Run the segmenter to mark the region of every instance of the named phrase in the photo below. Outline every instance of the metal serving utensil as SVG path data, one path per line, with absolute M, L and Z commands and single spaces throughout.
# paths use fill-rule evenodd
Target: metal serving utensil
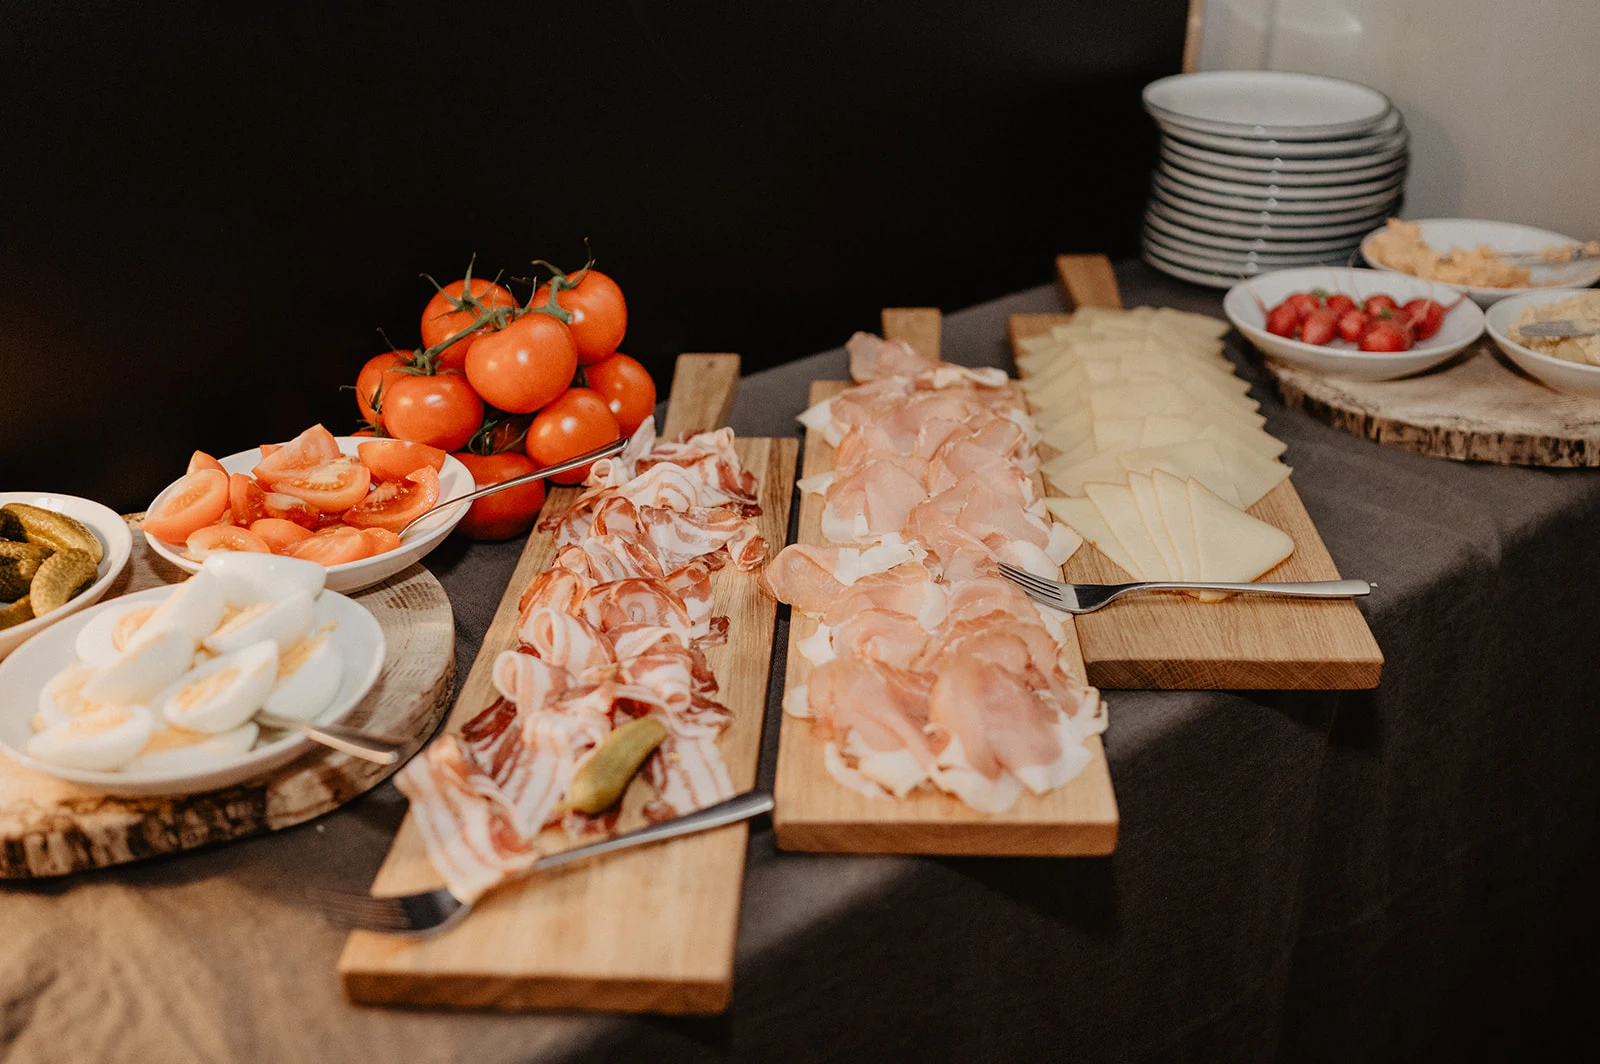
M 1530 323 L 1517 329 L 1523 335 L 1529 337 L 1555 339 L 1571 338 L 1600 335 L 1600 326 L 1584 323 L 1569 319 L 1560 319 Z
M 1312 598 L 1348 598 L 1368 595 L 1374 585 L 1362 580 L 1248 583 L 1160 581 L 1148 581 L 1114 585 L 1070 584 L 1043 578 L 1005 563 L 1000 563 L 1001 574 L 1023 589 L 1033 601 L 1054 609 L 1075 614 L 1089 613 L 1102 608 L 1115 599 L 1134 592 L 1204 590 Z
M 264 711 L 256 712 L 253 719 L 263 726 L 279 730 L 299 733 L 316 742 L 352 756 L 380 765 L 391 765 L 398 761 L 402 753 L 411 742 L 407 739 L 375 733 L 333 723 L 323 724 L 281 716 Z
M 397 934 L 426 935 L 438 933 L 460 921 L 475 903 L 464 901 L 442 888 L 406 896 L 378 897 L 310 888 L 308 896 L 327 922 L 337 927 L 353 928 Z M 774 808 L 772 794 L 754 790 L 694 812 L 593 843 L 541 857 L 532 866 L 505 882 L 512 882 L 540 872 L 606 854 L 671 839 L 750 819 Z
M 401 539 L 418 524 L 443 511 L 464 504 L 469 504 L 477 499 L 587 465 L 594 461 L 620 453 L 628 445 L 628 438 L 621 438 L 594 450 L 557 464 L 441 502 L 406 524 L 399 533 Z

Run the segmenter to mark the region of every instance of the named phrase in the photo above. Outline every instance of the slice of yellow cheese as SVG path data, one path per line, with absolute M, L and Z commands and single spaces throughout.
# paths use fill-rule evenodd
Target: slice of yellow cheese
M 1190 512 L 1202 579 L 1209 581 L 1232 582 L 1254 581 L 1290 556 L 1294 547 L 1292 539 L 1282 531 L 1236 508 L 1197 481 L 1190 481 L 1187 486 Z

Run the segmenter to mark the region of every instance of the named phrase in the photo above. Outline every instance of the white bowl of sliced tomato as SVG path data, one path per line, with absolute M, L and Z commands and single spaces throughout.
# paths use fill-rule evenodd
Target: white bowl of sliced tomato
M 1267 357 L 1305 369 L 1353 380 L 1381 381 L 1406 377 L 1440 366 L 1478 339 L 1484 331 L 1484 314 L 1478 306 L 1446 286 L 1402 274 L 1344 267 L 1310 267 L 1273 271 L 1233 286 L 1224 297 L 1224 312 L 1232 324 Z
M 439 503 L 474 491 L 474 478 L 463 463 L 439 449 L 399 440 L 356 436 L 336 437 L 318 424 L 285 444 L 271 444 L 217 459 L 197 450 L 186 473 L 154 498 L 140 525 L 155 552 L 188 572 L 197 572 L 206 556 L 221 550 L 279 554 L 318 562 L 327 568 L 327 588 L 347 594 L 377 584 L 421 559 L 449 534 L 470 508 L 464 505 L 444 510 L 400 536 L 401 528 Z

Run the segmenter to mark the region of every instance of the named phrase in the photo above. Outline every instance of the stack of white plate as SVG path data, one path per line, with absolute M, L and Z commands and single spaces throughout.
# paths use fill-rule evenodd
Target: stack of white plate
M 1363 85 L 1323 76 L 1271 71 L 1216 71 L 1163 78 L 1145 87 L 1142 101 L 1164 134 L 1141 242 L 1145 260 L 1160 270 L 1189 281 L 1222 288 L 1260 273 L 1287 267 L 1348 263 L 1364 235 L 1398 211 L 1408 162 L 1408 136 L 1400 114 L 1383 94 Z

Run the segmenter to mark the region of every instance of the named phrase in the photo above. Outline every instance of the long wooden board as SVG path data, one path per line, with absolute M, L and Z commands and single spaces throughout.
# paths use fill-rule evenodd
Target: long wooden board
M 360 932 L 352 934 L 338 963 L 342 983 L 350 999 L 364 1003 L 709 1014 L 722 1011 L 729 1001 L 749 825 L 739 824 L 543 875 L 487 896 L 462 924 L 437 938 L 413 939 Z M 759 591 L 754 574 L 736 572 L 730 565 L 713 575 L 714 612 L 731 618 L 728 643 L 705 652 L 735 719 L 719 743 L 737 790 L 749 790 L 755 783 L 777 606 Z M 492 701 L 491 665 L 499 652 L 514 646 L 518 599 L 531 578 L 552 564 L 555 552 L 552 535 L 535 530 L 530 537 L 446 727 L 458 728 Z M 682 355 L 676 377 L 694 385 L 673 388 L 663 434 L 710 428 L 724 420 L 737 382 L 737 357 Z M 761 531 L 775 551 L 785 540 L 797 452 L 793 439 L 743 439 L 737 442 L 742 463 L 760 480 Z M 375 895 L 404 894 L 440 885 L 411 818 L 407 817 L 372 889 Z M 619 831 L 643 824 L 640 808 L 652 796 L 647 784 L 637 781 L 624 798 Z M 568 508 L 580 492 L 557 488 L 549 498 L 547 514 Z M 566 844 L 559 833 L 546 833 L 560 847 Z
M 813 736 L 810 722 L 783 714 L 775 788 L 774 831 L 780 849 L 833 852 L 977 855 L 1103 855 L 1115 850 L 1119 821 L 1109 770 L 1099 735 L 1089 738 L 1090 764 L 1072 782 L 1043 796 L 1025 795 L 1003 814 L 981 814 L 948 795 L 921 788 L 901 800 L 869 797 L 840 785 L 824 768 L 822 743 Z M 940 317 L 937 310 L 918 308 L 884 310 L 884 335 L 905 340 L 930 357 L 939 358 Z M 795 612 L 791 618 L 785 684 L 790 691 L 807 682 L 812 668 L 797 646 L 815 632 L 818 622 Z M 822 497 L 811 492 L 802 497 L 797 542 L 821 545 Z M 802 475 L 811 476 L 832 470 L 835 450 L 817 432 L 807 432 Z M 1069 624 L 1064 664 L 1081 679 L 1083 660 Z M 819 403 L 849 386 L 844 382 L 815 382 L 809 400 Z
M 1201 603 L 1185 596 L 1154 594 L 1130 597 L 1075 620 L 1090 682 L 1103 688 L 1212 689 L 1367 689 L 1377 686 L 1382 674 L 1383 656 L 1357 605 L 1351 600 L 1313 600 L 1236 596 L 1219 603 Z M 1261 579 L 1278 581 L 1337 580 L 1340 575 L 1290 480 L 1285 480 L 1250 508 L 1248 512 L 1288 533 L 1296 544 L 1292 556 Z M 1057 270 L 1070 306 L 1117 306 L 1115 282 L 1108 261 L 1098 256 L 1063 256 Z M 1123 583 L 1135 579 L 1087 542 L 1066 564 L 1067 579 L 1085 583 Z M 1009 320 L 1012 344 L 1070 320 L 1070 315 L 1015 315 Z

